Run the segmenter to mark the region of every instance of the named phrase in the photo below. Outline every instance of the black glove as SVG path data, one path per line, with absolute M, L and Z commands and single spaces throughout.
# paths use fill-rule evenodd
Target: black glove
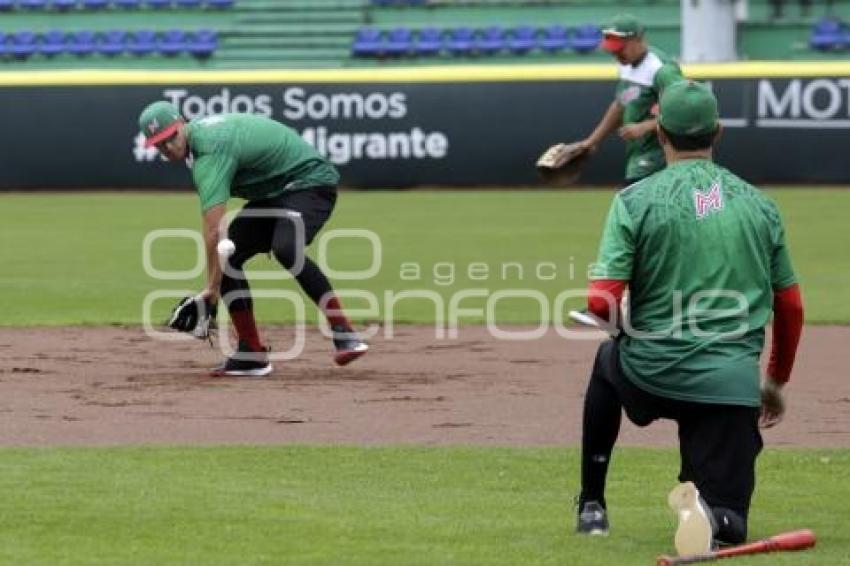
M 167 326 L 178 331 L 188 333 L 199 339 L 208 339 L 217 328 L 216 321 L 217 309 L 216 305 L 199 296 L 185 296 L 173 309 Z

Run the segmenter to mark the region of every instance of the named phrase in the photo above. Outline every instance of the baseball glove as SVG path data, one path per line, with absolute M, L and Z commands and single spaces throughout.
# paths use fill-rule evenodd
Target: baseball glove
M 578 142 L 567 144 L 561 143 L 554 145 L 541 155 L 536 164 L 539 173 L 546 182 L 552 184 L 571 184 L 577 181 L 591 153 L 587 147 Z
M 187 333 L 199 339 L 210 339 L 217 327 L 216 320 L 217 306 L 198 296 L 186 296 L 175 306 L 167 323 L 168 327 L 178 331 Z

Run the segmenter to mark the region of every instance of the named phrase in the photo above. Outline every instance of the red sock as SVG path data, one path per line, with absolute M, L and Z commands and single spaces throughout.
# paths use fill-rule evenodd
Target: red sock
M 230 313 L 231 319 L 236 330 L 238 339 L 246 344 L 251 351 L 258 352 L 262 351 L 263 347 L 260 341 L 254 317 L 252 310 L 243 310 Z
M 331 327 L 342 326 L 346 332 L 351 330 L 351 324 L 343 312 L 341 304 L 339 300 L 335 295 L 331 295 L 329 299 L 324 302 L 324 313 Z

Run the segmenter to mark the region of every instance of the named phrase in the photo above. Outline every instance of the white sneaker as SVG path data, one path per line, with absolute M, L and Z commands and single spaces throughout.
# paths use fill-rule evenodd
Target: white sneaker
M 673 488 L 668 497 L 668 503 L 670 507 L 678 516 L 678 526 L 674 540 L 675 548 L 680 556 L 706 553 L 712 550 L 714 533 L 712 512 L 701 498 L 697 489 L 693 482 L 684 482 Z

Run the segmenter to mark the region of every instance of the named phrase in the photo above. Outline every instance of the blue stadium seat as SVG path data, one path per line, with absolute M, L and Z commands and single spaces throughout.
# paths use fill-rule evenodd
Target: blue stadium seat
M 602 33 L 598 26 L 591 23 L 575 28 L 572 40 L 572 46 L 575 51 L 581 54 L 589 53 L 595 50 L 602 41 Z
M 513 29 L 508 39 L 508 47 L 511 52 L 515 54 L 524 54 L 536 47 L 536 36 L 537 30 L 530 26 L 519 26 Z
M 142 0 L 113 0 L 113 5 L 120 8 L 129 9 L 137 9 L 142 7 Z
M 176 6 L 182 8 L 197 8 L 201 6 L 201 0 L 175 0 Z
M 466 27 L 461 27 L 450 30 L 446 44 L 448 51 L 455 55 L 465 55 L 471 53 L 474 46 L 474 29 Z
M 199 29 L 189 36 L 187 43 L 187 50 L 195 57 L 201 59 L 208 58 L 214 53 L 218 46 L 218 36 L 216 30 L 206 29 Z
M 0 0 L 0 11 L 11 11 L 14 7 L 14 0 Z
M 398 27 L 389 31 L 386 42 L 385 51 L 388 55 L 395 56 L 401 56 L 411 54 L 413 47 L 413 35 L 411 29 L 406 27 Z
M 31 10 L 36 10 L 45 9 L 47 6 L 47 0 L 18 0 L 18 4 L 21 8 Z
M 813 28 L 809 40 L 809 45 L 814 49 L 822 51 L 826 51 L 844 48 L 844 40 L 843 25 L 839 20 L 832 18 L 824 18 L 816 23 Z
M 570 45 L 570 41 L 568 29 L 562 25 L 552 25 L 544 29 L 543 37 L 539 41 L 540 47 L 545 51 L 553 53 L 567 49 Z
M 108 4 L 108 0 L 83 0 L 82 3 L 83 7 L 88 10 L 101 10 L 106 8 Z
M 206 5 L 211 8 L 222 9 L 232 8 L 234 4 L 234 0 L 206 0 Z
M 54 29 L 42 35 L 41 42 L 39 45 L 39 51 L 44 55 L 50 57 L 63 53 L 66 48 L 66 32 L 62 30 Z
M 143 56 L 152 53 L 156 48 L 156 33 L 151 30 L 135 30 L 137 31 L 131 32 L 127 40 L 127 50 L 134 55 Z
M 12 42 L 9 48 L 10 53 L 17 59 L 26 59 L 37 52 L 38 48 L 36 44 L 36 34 L 29 30 L 19 30 L 11 35 Z
M 70 34 L 67 40 L 66 51 L 79 56 L 85 56 L 94 52 L 96 36 L 94 32 L 90 30 L 80 30 L 71 34 Z
M 8 54 L 7 36 L 4 32 L 0 32 L 0 60 Z
M 355 37 L 352 47 L 352 53 L 356 56 L 368 57 L 373 56 L 377 56 L 383 53 L 384 47 L 381 30 L 374 28 L 368 27 L 359 29 Z
M 443 47 L 443 31 L 437 28 L 430 27 L 421 29 L 418 33 L 413 46 L 414 53 L 423 56 L 430 56 L 439 54 Z
M 495 54 L 501 51 L 507 47 L 505 31 L 502 27 L 497 26 L 493 26 L 484 29 L 476 39 L 475 43 L 475 47 L 478 52 L 486 54 Z
M 160 9 L 167 8 L 171 6 L 171 0 L 145 0 L 146 5 L 152 8 L 156 9 Z
M 104 32 L 100 35 L 99 41 L 96 42 L 96 51 L 101 54 L 108 56 L 116 56 L 121 54 L 127 50 L 126 40 L 127 36 L 127 31 L 115 29 Z
M 158 51 L 165 56 L 175 56 L 188 49 L 186 33 L 182 30 L 178 29 L 171 29 L 161 34 L 156 43 Z
M 66 11 L 75 8 L 77 4 L 77 0 L 51 0 L 50 5 L 53 9 L 60 11 Z

